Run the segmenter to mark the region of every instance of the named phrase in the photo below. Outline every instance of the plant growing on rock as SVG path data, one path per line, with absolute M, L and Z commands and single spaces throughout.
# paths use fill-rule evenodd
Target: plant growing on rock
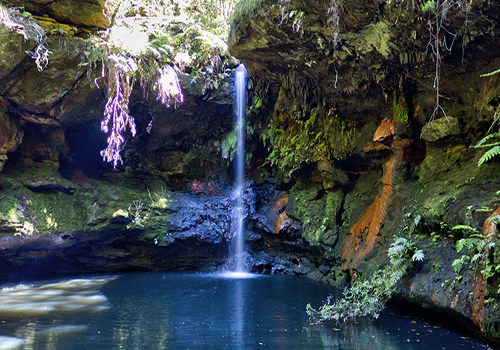
M 299 169 L 303 163 L 312 163 L 320 161 L 326 161 L 332 159 L 341 159 L 351 152 L 355 127 L 355 123 L 344 119 L 336 113 L 335 109 L 330 109 L 327 114 L 317 108 L 311 111 L 309 119 L 305 121 L 301 120 L 294 120 L 287 116 L 286 112 L 280 112 L 286 116 L 283 118 L 279 117 L 271 123 L 270 127 L 262 136 L 263 142 L 270 152 L 269 158 L 272 165 L 277 165 L 281 172 L 286 173 L 290 176 L 293 172 Z M 287 119 L 285 121 L 289 125 L 280 125 L 280 119 Z
M 48 57 L 51 52 L 45 46 L 45 42 L 46 38 L 45 31 L 32 17 L 30 13 L 26 12 L 21 12 L 16 8 L 5 8 L 0 4 L 0 23 L 1 23 L 11 29 L 24 36 L 25 40 L 32 40 L 37 43 L 36 47 L 31 51 L 26 52 L 30 57 L 34 59 L 38 70 L 43 71 L 48 63 Z
M 475 233 L 477 230 L 466 225 L 459 225 L 452 228 L 452 230 L 459 229 L 472 234 L 468 234 L 456 242 L 456 249 L 457 253 L 463 253 L 460 257 L 454 260 L 452 264 L 456 274 L 456 279 L 460 280 L 462 277 L 461 273 L 464 267 L 468 264 L 469 268 L 477 270 L 487 279 L 494 276 L 500 269 L 500 265 L 495 254 L 489 254 L 496 245 L 495 237 L 495 233 L 490 233 L 486 236 L 481 233 Z M 496 225 L 500 222 L 500 218 L 498 215 L 494 215 L 493 217 L 486 219 Z M 500 294 L 500 285 L 498 291 Z
M 428 14 L 430 19 L 429 24 L 429 37 L 428 46 L 435 60 L 435 73 L 433 86 L 436 93 L 436 100 L 434 108 L 429 120 L 428 127 L 438 117 L 441 112 L 447 118 L 445 110 L 441 105 L 441 100 L 442 96 L 440 90 L 441 64 L 442 56 L 447 52 L 451 52 L 456 39 L 462 33 L 464 37 L 462 46 L 466 44 L 467 40 L 466 36 L 467 32 L 469 14 L 471 10 L 471 4 L 464 0 L 429 0 L 420 8 L 421 12 Z M 456 15 L 461 14 L 464 18 L 463 25 L 458 31 L 454 32 L 448 29 L 446 23 L 449 17 L 454 11 Z
M 252 126 L 248 122 L 244 122 L 243 125 L 238 125 L 230 132 L 227 135 L 220 145 L 222 156 L 223 158 L 228 160 L 229 162 L 233 160 L 238 150 L 238 133 L 240 128 L 243 127 L 244 129 L 244 133 L 248 139 L 254 132 Z M 246 160 L 248 163 L 249 158 L 247 153 Z
M 354 281 L 351 286 L 343 291 L 343 297 L 339 300 L 334 300 L 332 296 L 328 297 L 327 303 L 315 311 L 309 303 L 306 307 L 306 311 L 308 315 L 313 323 L 319 323 L 329 320 L 333 320 L 338 323 L 353 321 L 358 317 L 367 317 L 373 319 L 378 318 L 387 301 L 394 293 L 396 284 L 407 272 L 413 261 L 421 261 L 425 258 L 422 250 L 416 249 L 413 242 L 405 238 L 398 237 L 390 246 L 387 254 L 390 259 L 390 264 L 383 269 L 376 272 L 368 278 L 365 279 L 361 278 Z
M 162 189 L 160 193 L 153 192 L 153 196 L 148 189 L 149 200 L 150 198 L 150 203 L 147 207 L 141 200 L 137 200 L 132 203 L 128 208 L 128 212 L 130 215 L 131 222 L 127 226 L 128 229 L 134 228 L 138 228 L 142 229 L 146 228 L 149 222 L 152 218 L 155 213 L 155 210 L 163 209 L 167 208 L 169 202 L 168 197 L 166 190 Z
M 500 154 L 500 129 L 492 133 L 492 129 L 499 124 L 500 116 L 500 106 L 498 106 L 495 111 L 493 115 L 493 121 L 488 130 L 485 137 L 482 138 L 477 144 L 471 147 L 478 148 L 491 148 L 483 154 L 478 161 L 478 166 L 480 166 L 485 162 Z M 500 73 L 500 68 L 498 70 L 488 73 L 481 75 L 481 77 L 488 77 L 495 74 Z
M 101 126 L 102 131 L 110 134 L 107 140 L 108 146 L 100 152 L 104 161 L 112 162 L 114 167 L 123 162 L 120 152 L 125 142 L 124 132 L 129 129 L 133 137 L 137 133 L 134 117 L 129 114 L 129 102 L 134 85 L 138 82 L 145 96 L 151 91 L 156 93 L 157 99 L 168 107 L 175 107 L 184 101 L 177 73 L 189 71 L 193 80 L 201 79 L 205 86 L 204 91 L 218 88 L 221 79 L 225 77 L 225 64 L 220 57 L 228 55 L 227 44 L 219 37 L 228 33 L 219 29 L 222 22 L 226 23 L 222 28 L 228 28 L 228 9 L 232 8 L 233 0 L 207 0 L 200 2 L 192 1 L 188 3 L 172 1 L 169 6 L 160 1 L 136 0 L 131 2 L 117 1 L 113 19 L 114 25 L 102 35 L 89 39 L 90 47 L 87 51 L 88 62 L 81 64 L 89 67 L 89 73 L 99 62 L 101 66 L 101 78 L 94 80 L 97 86 L 103 78 L 107 93 L 104 117 Z M 152 118 L 145 132 L 150 132 L 153 122 Z M 211 20 L 208 16 L 217 12 Z M 218 12 L 218 8 L 225 11 Z

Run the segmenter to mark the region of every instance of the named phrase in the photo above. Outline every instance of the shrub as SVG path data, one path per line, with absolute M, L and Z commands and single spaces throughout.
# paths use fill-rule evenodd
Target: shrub
M 415 249 L 413 242 L 405 238 L 395 238 L 395 240 L 389 248 L 387 253 L 391 264 L 376 272 L 369 278 L 365 279 L 361 278 L 353 282 L 350 288 L 346 288 L 343 292 L 343 297 L 339 300 L 334 300 L 332 296 L 329 296 L 326 304 L 322 306 L 317 310 L 313 309 L 309 303 L 306 307 L 306 311 L 310 319 L 314 323 L 320 323 L 327 320 L 333 320 L 338 323 L 353 321 L 358 317 L 367 317 L 373 319 L 377 319 L 384 308 L 387 301 L 394 293 L 396 284 L 407 272 L 413 261 L 421 261 L 425 258 L 422 250 Z

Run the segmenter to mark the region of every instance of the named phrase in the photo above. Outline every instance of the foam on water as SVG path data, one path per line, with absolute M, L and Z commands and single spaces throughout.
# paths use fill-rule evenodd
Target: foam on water
M 0 316 L 8 317 L 27 316 L 39 316 L 56 312 L 72 312 L 76 311 L 95 312 L 99 312 L 110 307 L 107 297 L 100 292 L 99 288 L 106 283 L 117 278 L 116 276 L 101 278 L 74 279 L 38 285 L 20 285 L 11 287 L 7 287 L 0 290 Z
M 259 275 L 247 272 L 241 271 L 226 271 L 228 272 L 223 272 L 219 274 L 215 275 L 215 276 L 224 278 L 233 279 L 245 279 L 259 277 Z
M 6 336 L 0 336 L 0 349 L 4 350 L 5 349 L 17 349 L 25 343 L 25 340 L 19 338 Z
M 58 325 L 60 326 L 56 326 L 50 327 L 39 332 L 37 333 L 40 335 L 46 335 L 63 334 L 70 333 L 81 332 L 87 329 L 89 327 L 85 325 Z

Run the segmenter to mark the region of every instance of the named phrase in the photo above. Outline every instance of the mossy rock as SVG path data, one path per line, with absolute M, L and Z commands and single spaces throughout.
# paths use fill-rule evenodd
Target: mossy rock
M 333 192 L 325 193 L 321 187 L 315 186 L 305 189 L 300 189 L 300 186 L 296 186 L 291 191 L 286 209 L 287 215 L 301 222 L 303 229 L 302 235 L 309 244 L 314 245 L 320 244 L 334 247 L 338 239 L 337 218 L 343 198 L 343 190 L 340 189 Z
M 34 226 L 31 233 L 53 233 L 59 231 L 100 231 L 115 228 L 126 230 L 139 228 L 138 232 L 146 232 L 139 239 L 149 242 L 153 241 L 157 244 L 161 243 L 164 237 L 168 215 L 169 199 L 169 192 L 162 190 L 163 181 L 149 181 L 149 183 L 141 183 L 136 179 L 127 183 L 124 179 L 120 186 L 100 181 L 87 181 L 72 183 L 59 176 L 61 182 L 71 184 L 72 192 L 63 191 L 61 187 L 42 187 L 34 188 L 26 187 L 22 181 L 9 178 L 3 178 L 1 184 L 2 190 L 0 212 L 0 232 L 14 233 L 23 227 L 25 222 Z M 139 208 L 141 227 L 130 225 L 134 217 L 135 209 Z M 28 174 L 24 174 L 20 179 L 26 179 Z

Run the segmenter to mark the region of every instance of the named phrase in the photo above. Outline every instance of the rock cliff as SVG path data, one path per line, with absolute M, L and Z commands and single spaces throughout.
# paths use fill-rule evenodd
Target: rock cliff
M 477 167 L 477 161 L 485 150 L 470 148 L 486 135 L 497 106 L 499 75 L 479 76 L 497 70 L 500 64 L 498 4 L 490 1 L 447 1 L 429 11 L 427 2 L 411 1 L 273 1 L 240 1 L 234 16 L 229 51 L 244 63 L 253 79 L 268 86 L 264 92 L 254 91 L 267 103 L 272 155 L 283 170 L 281 189 L 290 194 L 284 212 L 301 224 L 301 240 L 320 251 L 311 265 L 322 266 L 318 278 L 341 283 L 344 276 L 352 280 L 372 273 L 388 263 L 387 250 L 394 237 L 409 236 L 424 250 L 426 258 L 399 286 L 399 296 L 428 306 L 453 311 L 466 316 L 489 337 L 498 337 L 498 278 L 495 273 L 485 276 L 485 265 L 492 264 L 497 236 L 496 224 L 489 224 L 498 206 L 498 162 Z M 471 238 L 471 232 L 477 232 L 484 242 L 492 242 L 488 251 L 478 251 L 481 263 L 470 263 L 474 248 L 458 251 L 457 240 Z M 314 157 L 302 157 L 302 150 L 329 146 L 342 152 L 323 152 Z M 347 148 L 341 149 L 333 137 L 324 140 L 322 133 L 340 132 Z M 355 127 L 331 129 L 328 121 L 335 117 Z M 323 142 L 301 139 L 295 130 L 312 135 Z M 302 166 L 289 167 L 291 158 L 301 160 Z M 461 269 L 456 266 L 461 259 L 466 261 Z M 322 123 L 314 124 L 323 115 Z
M 498 159 L 476 166 L 485 149 L 470 148 L 486 134 L 499 103 L 500 75 L 479 76 L 500 68 L 500 5 L 493 1 L 451 1 L 449 8 L 428 9 L 429 1 L 359 1 L 245 0 L 237 6 L 229 39 L 231 54 L 245 64 L 250 75 L 247 149 L 246 226 L 249 270 L 265 273 L 293 273 L 340 285 L 374 272 L 388 264 L 387 249 L 395 237 L 410 237 L 426 256 L 398 286 L 398 297 L 468 318 L 488 337 L 499 338 L 498 292 L 499 277 L 495 270 L 486 276 L 484 267 L 498 267 L 496 217 L 499 198 Z M 130 97 L 130 113 L 136 120 L 137 136 L 128 138 L 123 149 L 124 164 L 116 168 L 102 161 L 99 151 L 106 146 L 106 135 L 99 130 L 107 94 L 93 82 L 100 79 L 100 67 L 89 70 L 87 36 L 110 25 L 112 13 L 104 2 L 24 1 L 26 16 L 45 26 L 49 34 L 41 41 L 15 18 L 0 25 L 0 261 L 2 281 L 58 273 L 155 269 L 217 269 L 227 262 L 232 236 L 230 222 L 233 201 L 231 191 L 231 166 L 220 146 L 232 130 L 232 87 L 229 78 L 216 88 L 207 89 L 204 80 L 194 84 L 188 74 L 178 74 L 186 99 L 178 108 L 167 108 L 151 96 L 145 96 L 136 85 Z M 50 52 L 47 62 L 36 61 L 36 50 L 40 43 Z M 457 252 L 457 241 L 476 237 L 478 244 Z M 481 241 L 488 244 L 488 250 L 477 250 Z M 73 2 L 77 9 L 65 7 Z

